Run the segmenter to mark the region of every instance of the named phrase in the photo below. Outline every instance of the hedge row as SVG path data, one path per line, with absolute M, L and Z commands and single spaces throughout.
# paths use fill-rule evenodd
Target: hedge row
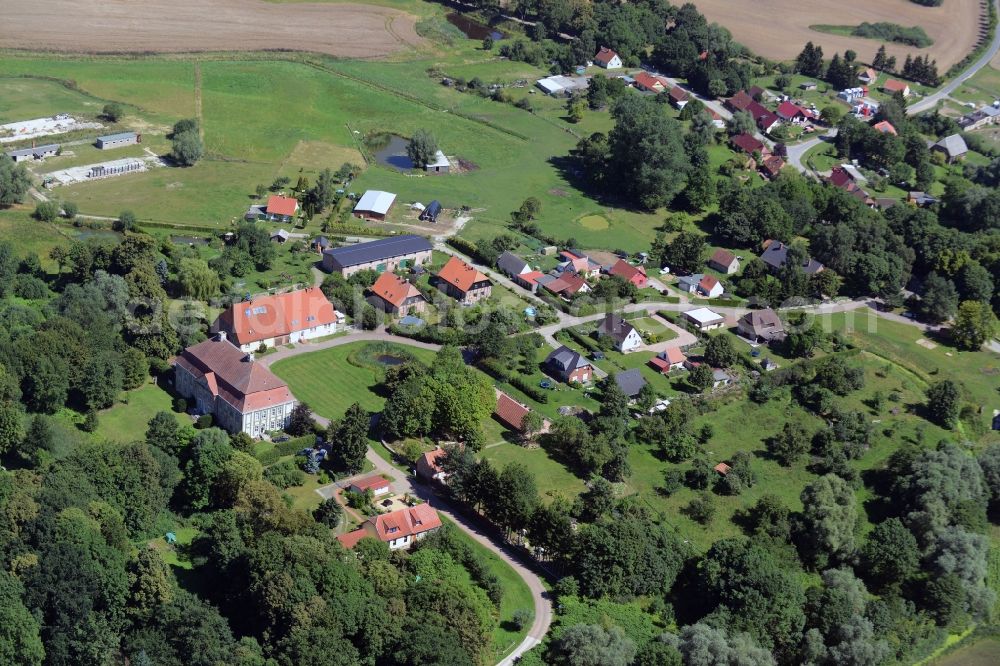
M 510 384 L 524 393 L 537 402 L 542 403 L 547 403 L 549 399 L 547 391 L 529 382 L 520 375 L 512 373 L 498 361 L 494 359 L 484 359 L 479 362 L 479 367 L 488 374 L 499 380 Z
M 306 448 L 312 447 L 315 442 L 315 435 L 311 434 L 306 436 L 292 438 L 283 442 L 277 443 L 274 447 L 258 453 L 256 456 L 263 466 L 267 466 L 275 463 L 281 458 L 289 455 L 293 455 Z
M 580 332 L 572 328 L 564 329 L 575 341 L 590 351 L 599 351 L 599 346 L 591 337 Z

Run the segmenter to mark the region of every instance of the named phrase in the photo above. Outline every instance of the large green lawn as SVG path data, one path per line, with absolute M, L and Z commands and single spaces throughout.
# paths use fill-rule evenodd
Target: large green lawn
M 118 441 L 130 441 L 144 437 L 149 420 L 159 411 L 171 412 L 171 398 L 168 393 L 150 382 L 135 390 L 123 393 L 121 401 L 112 407 L 99 413 L 98 418 L 98 427 L 94 434 L 98 437 Z M 183 416 L 178 415 L 179 422 Z
M 386 399 L 375 391 L 378 380 L 374 369 L 352 365 L 347 359 L 350 353 L 370 343 L 357 342 L 319 351 L 303 354 L 276 362 L 271 368 L 273 372 L 286 381 L 297 399 L 308 404 L 316 413 L 331 419 L 341 417 L 355 401 L 368 411 L 376 412 L 382 409 Z M 408 346 L 398 346 L 427 364 L 433 359 L 433 352 Z
M 540 488 L 543 501 L 548 502 L 560 497 L 571 501 L 585 489 L 584 481 L 569 471 L 558 461 L 552 458 L 544 448 L 527 448 L 507 442 L 485 448 L 482 453 L 483 457 L 492 462 L 496 469 L 501 470 L 510 462 L 523 463 L 534 477 Z

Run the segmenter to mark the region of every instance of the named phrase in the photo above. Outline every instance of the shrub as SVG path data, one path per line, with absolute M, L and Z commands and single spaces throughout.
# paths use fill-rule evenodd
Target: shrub
M 279 488 L 284 489 L 295 486 L 300 486 L 304 484 L 305 479 L 305 475 L 295 462 L 291 460 L 287 460 L 273 465 L 264 470 L 264 478 L 271 483 Z
M 199 416 L 196 422 L 196 428 L 200 429 L 204 429 L 209 428 L 213 425 L 213 418 L 211 414 L 204 414 Z

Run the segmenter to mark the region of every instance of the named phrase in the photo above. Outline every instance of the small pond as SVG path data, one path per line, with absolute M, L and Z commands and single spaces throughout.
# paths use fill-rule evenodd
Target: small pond
M 379 134 L 366 139 L 367 146 L 374 152 L 375 160 L 382 165 L 404 171 L 413 169 L 414 165 L 407 154 L 408 140 L 393 134 Z
M 170 236 L 171 241 L 176 244 L 183 245 L 209 245 L 209 240 L 205 238 L 199 237 L 178 235 Z
M 403 364 L 408 360 L 402 357 L 390 354 L 381 354 L 375 357 L 375 359 L 378 363 L 388 366 L 397 366 Z
M 464 33 L 469 39 L 482 40 L 489 36 L 496 41 L 506 37 L 503 33 L 466 16 L 457 12 L 453 12 L 446 15 L 446 20 Z

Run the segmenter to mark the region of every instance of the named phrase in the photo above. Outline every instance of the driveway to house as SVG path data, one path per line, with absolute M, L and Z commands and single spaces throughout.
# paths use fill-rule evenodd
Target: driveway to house
M 994 31 L 989 48 L 969 67 L 939 90 L 907 108 L 907 114 L 916 114 L 931 109 L 936 106 L 938 102 L 943 100 L 956 90 L 967 80 L 988 64 L 1000 50 L 1000 27 Z M 1000 14 L 1000 0 L 995 0 L 995 4 Z
M 803 173 L 811 171 L 802 161 L 805 155 L 809 150 L 823 142 L 831 140 L 837 136 L 837 128 L 832 128 L 825 133 L 803 142 L 786 146 L 787 154 L 787 162 L 797 170 Z

